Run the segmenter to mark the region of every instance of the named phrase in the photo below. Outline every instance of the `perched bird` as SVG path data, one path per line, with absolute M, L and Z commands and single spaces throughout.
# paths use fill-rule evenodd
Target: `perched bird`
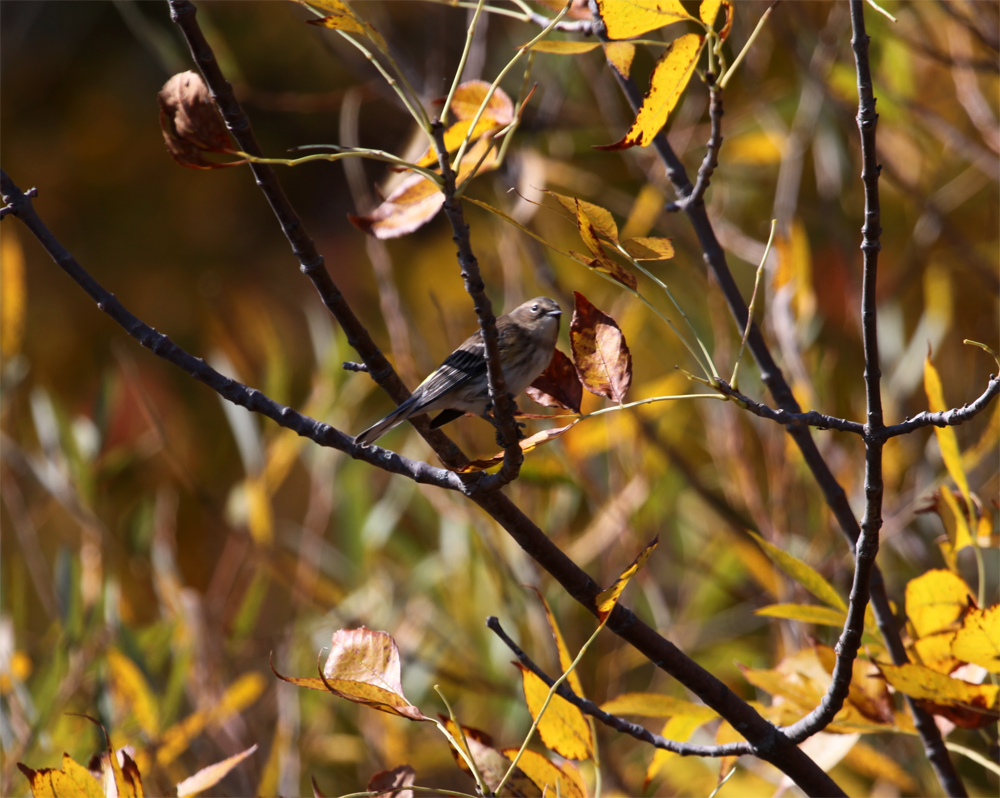
M 448 356 L 444 363 L 421 383 L 405 401 L 383 419 L 357 436 L 356 442 L 363 445 L 372 443 L 388 431 L 412 416 L 439 411 L 443 411 L 432 420 L 430 427 L 435 429 L 467 413 L 484 416 L 490 402 L 484 342 L 481 331 L 477 331 Z M 496 325 L 501 362 L 508 391 L 515 396 L 525 390 L 550 364 L 558 335 L 561 309 L 555 301 L 547 297 L 536 297 L 497 319 Z

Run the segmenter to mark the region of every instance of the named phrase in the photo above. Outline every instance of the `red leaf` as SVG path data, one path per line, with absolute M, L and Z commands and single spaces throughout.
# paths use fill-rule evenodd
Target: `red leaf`
M 582 399 L 582 385 L 571 360 L 559 350 L 555 348 L 551 363 L 525 391 L 537 403 L 547 407 L 561 407 L 579 413 Z

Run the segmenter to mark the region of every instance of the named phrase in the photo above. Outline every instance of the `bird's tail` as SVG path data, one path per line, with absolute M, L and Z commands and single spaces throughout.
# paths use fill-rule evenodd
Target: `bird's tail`
M 387 432 L 411 416 L 414 403 L 411 396 L 383 419 L 361 433 L 355 438 L 355 442 L 360 445 L 367 445 L 373 443 Z

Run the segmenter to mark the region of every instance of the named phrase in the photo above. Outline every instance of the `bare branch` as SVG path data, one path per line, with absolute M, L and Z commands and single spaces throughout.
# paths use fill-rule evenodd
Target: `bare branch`
M 715 387 L 719 392 L 735 400 L 745 409 L 762 418 L 768 419 L 787 427 L 815 427 L 822 430 L 832 429 L 864 435 L 864 425 L 857 422 L 847 420 L 822 414 L 816 411 L 811 411 L 804 413 L 791 413 L 780 408 L 776 410 L 755 401 L 734 389 L 724 380 L 719 379 Z
M 983 394 L 970 404 L 944 411 L 936 412 L 922 412 L 912 418 L 901 423 L 883 428 L 881 436 L 884 440 L 901 435 L 907 434 L 917 429 L 929 426 L 943 427 L 950 426 L 957 426 L 971 419 L 988 407 L 993 398 L 1000 394 L 1000 376 L 990 375 L 989 384 Z

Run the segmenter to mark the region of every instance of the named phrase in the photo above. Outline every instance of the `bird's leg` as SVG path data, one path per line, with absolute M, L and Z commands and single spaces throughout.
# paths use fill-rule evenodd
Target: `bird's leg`
M 506 444 L 502 436 L 498 421 L 493 412 L 492 402 L 488 402 L 484 410 L 482 417 L 490 423 L 496 429 L 496 444 L 502 448 L 506 448 Z M 526 426 L 524 422 L 519 422 L 515 420 L 515 424 L 519 442 L 527 437 L 521 430 Z M 507 394 L 514 405 L 514 412 L 520 412 L 513 394 Z

